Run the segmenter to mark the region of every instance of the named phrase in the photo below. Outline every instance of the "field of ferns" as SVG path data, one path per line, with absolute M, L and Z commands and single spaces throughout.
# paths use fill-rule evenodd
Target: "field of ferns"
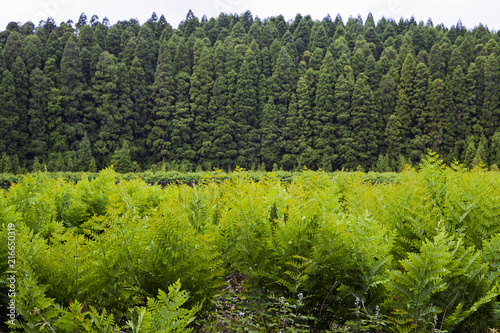
M 83 178 L 77 182 L 50 178 L 44 173 L 26 175 L 22 181 L 0 192 L 0 266 L 2 271 L 0 293 L 0 332 L 353 332 L 497 332 L 500 327 L 500 175 L 478 167 L 469 170 L 457 164 L 446 167 L 432 152 L 415 168 L 408 168 L 392 183 L 367 182 L 362 174 L 332 173 L 305 170 L 291 181 L 284 181 L 271 172 L 255 181 L 243 170 L 237 169 L 227 177 L 208 175 L 197 184 L 149 185 L 140 179 L 121 180 L 112 169 L 102 170 L 95 179 Z M 14 312 L 7 307 L 15 303 Z

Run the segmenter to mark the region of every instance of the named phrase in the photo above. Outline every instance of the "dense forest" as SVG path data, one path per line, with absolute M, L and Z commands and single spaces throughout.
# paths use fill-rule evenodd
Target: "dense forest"
M 366 19 L 351 17 L 345 22 L 339 15 L 333 20 L 329 15 L 320 21 L 299 14 L 288 23 L 282 15 L 259 20 L 248 11 L 241 15 L 220 14 L 218 18 L 197 18 L 190 10 L 183 22 L 175 29 L 163 17 L 155 14 L 142 25 L 135 19 L 110 24 L 106 18 L 101 21 L 94 14 L 89 21 L 83 12 L 77 22 L 56 23 L 50 18 L 38 24 L 11 22 L 0 34 L 0 172 L 16 173 L 45 168 L 50 171 L 94 171 L 113 164 L 118 171 L 127 172 L 147 169 L 188 170 L 234 169 L 237 165 L 249 169 L 301 169 L 398 171 L 406 164 L 416 164 L 430 148 L 439 153 L 447 163 L 457 160 L 469 167 L 482 161 L 489 166 L 500 164 L 500 32 L 493 32 L 481 25 L 469 30 L 459 22 L 450 28 L 427 21 L 381 19 L 377 24 L 370 13 Z

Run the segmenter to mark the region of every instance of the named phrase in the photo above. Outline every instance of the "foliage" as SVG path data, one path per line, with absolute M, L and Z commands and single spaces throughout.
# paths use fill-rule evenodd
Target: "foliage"
M 85 14 L 57 25 L 51 17 L 39 24 L 10 22 L 0 34 L 0 172 L 16 174 L 39 170 L 55 172 L 96 171 L 112 165 L 123 175 L 140 170 L 208 171 L 215 167 L 230 171 L 238 165 L 251 170 L 263 165 L 266 170 L 300 170 L 304 165 L 313 170 L 403 171 L 406 162 L 416 166 L 429 148 L 438 152 L 447 164 L 456 159 L 471 168 L 482 163 L 488 166 L 499 165 L 500 88 L 497 83 L 500 76 L 498 33 L 482 25 L 467 29 L 460 22 L 450 27 L 401 18 L 399 22 L 384 18 L 376 22 L 370 13 L 366 19 L 350 17 L 344 22 L 339 14 L 333 21 L 329 15 L 320 21 L 298 14 L 293 21 L 286 21 L 282 15 L 259 19 L 248 11 L 241 15 L 223 13 L 214 19 L 198 18 L 190 10 L 185 20 L 175 28 L 155 14 L 141 25 L 136 19 L 122 20 L 112 25 L 106 18 L 101 21 L 94 14 L 88 23 Z
M 417 169 L 407 168 L 395 178 L 395 174 L 331 173 L 305 170 L 296 173 L 274 172 L 248 172 L 239 167 L 228 175 L 219 171 L 184 175 L 196 181 L 161 186 L 148 184 L 137 176 L 118 175 L 111 169 L 73 181 L 42 172 L 27 175 L 7 190 L 0 190 L 0 266 L 3 272 L 0 299 L 5 303 L 9 301 L 7 276 L 8 224 L 16 226 L 16 328 L 29 332 L 49 331 L 62 332 L 92 331 L 96 332 L 195 331 L 320 332 L 324 331 L 393 332 L 481 332 L 499 325 L 500 240 L 498 230 L 498 191 L 500 180 L 497 172 L 488 172 L 479 166 L 470 170 L 457 163 L 447 166 L 431 151 Z M 8 330 L 7 317 L 3 312 L 1 330 Z

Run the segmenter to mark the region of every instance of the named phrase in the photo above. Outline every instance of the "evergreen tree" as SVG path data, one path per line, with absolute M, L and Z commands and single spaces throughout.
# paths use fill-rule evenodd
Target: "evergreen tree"
M 190 80 L 191 86 L 189 93 L 191 104 L 191 112 L 194 117 L 193 148 L 197 154 L 196 160 L 198 164 L 203 166 L 206 169 L 211 169 L 209 162 L 209 157 L 210 147 L 212 143 L 211 133 L 211 126 L 210 122 L 211 118 L 209 106 L 210 97 L 213 84 L 213 65 L 212 50 L 206 47 L 199 38 L 194 46 L 197 51 L 195 54 L 193 73 Z
M 440 152 L 441 147 L 443 140 L 443 123 L 445 103 L 444 94 L 444 82 L 440 79 L 436 79 L 430 84 L 428 98 L 429 120 L 427 124 L 427 128 L 426 133 L 432 140 L 432 144 L 431 149 L 436 152 Z
M 431 138 L 425 133 L 425 125 L 429 118 L 427 106 L 429 73 L 425 64 L 419 63 L 416 67 L 415 74 L 413 95 L 411 97 L 411 111 L 410 115 L 411 119 L 410 138 L 411 136 L 409 160 L 414 164 L 418 164 L 427 152 L 427 148 L 429 147 Z
M 172 158 L 169 151 L 171 126 L 175 105 L 174 98 L 174 71 L 171 53 L 173 49 L 171 43 L 164 40 L 160 48 L 154 83 L 152 89 L 153 108 L 150 117 L 152 127 L 147 139 L 149 148 L 154 157 L 154 161 L 158 162 L 164 159 L 169 160 Z
M 182 71 L 175 76 L 175 88 L 176 86 L 175 97 L 176 103 L 172 121 L 171 144 L 172 160 L 174 164 L 181 165 L 188 169 L 191 169 L 196 155 L 196 153 L 193 149 L 192 144 L 192 131 L 194 119 L 193 118 L 190 111 L 189 99 L 190 83 L 190 75 Z
M 299 130 L 299 152 L 300 150 L 299 164 L 306 166 L 309 168 L 316 168 L 319 162 L 319 156 L 318 152 L 314 150 L 314 143 L 317 133 L 314 132 L 315 124 L 313 109 L 314 88 L 315 74 L 312 69 L 308 69 L 304 76 L 300 77 L 297 83 L 297 90 L 296 88 L 297 98 L 298 120 L 300 125 Z
M 439 44 L 434 44 L 431 49 L 429 56 L 428 63 L 429 71 L 431 74 L 430 79 L 433 80 L 439 78 L 444 81 L 445 77 L 445 66 L 446 68 L 444 56 L 441 48 Z
M 377 100 L 379 105 L 379 114 L 378 118 L 377 123 L 378 132 L 384 133 L 389 120 L 389 117 L 394 114 L 395 110 L 396 103 L 397 97 L 397 86 L 395 80 L 391 74 L 386 74 L 381 79 L 378 91 L 376 92 L 377 96 Z M 379 148 L 382 149 L 386 147 L 384 138 L 383 142 L 379 142 Z
M 401 133 L 403 140 L 403 154 L 409 154 L 411 137 L 411 111 L 413 106 L 411 102 L 414 94 L 415 63 L 412 55 L 408 54 L 401 71 L 401 80 L 398 89 L 398 97 L 395 109 L 395 113 L 398 117 L 401 124 Z
M 490 138 L 496 130 L 500 119 L 500 87 L 498 83 L 500 79 L 500 66 L 499 57 L 493 52 L 487 59 L 484 69 L 484 104 L 479 115 L 480 123 L 484 130 L 484 134 Z
M 32 159 L 37 158 L 44 161 L 48 151 L 48 141 L 47 122 L 48 118 L 47 111 L 49 107 L 49 98 L 52 85 L 52 81 L 44 75 L 42 71 L 38 68 L 36 68 L 31 72 L 30 79 L 30 84 L 31 88 L 30 95 L 28 117 L 29 115 L 29 122 L 28 129 L 30 136 L 28 141 L 29 143 L 29 155 L 28 159 Z
M 82 121 L 82 115 L 79 111 L 82 103 L 85 88 L 82 83 L 83 77 L 79 55 L 79 51 L 75 39 L 72 35 L 68 40 L 64 49 L 61 61 L 59 81 L 61 86 L 61 105 L 63 112 L 64 129 L 59 132 L 64 136 L 66 141 L 70 144 L 69 148 L 76 148 L 78 131 L 83 128 Z
M 236 91 L 237 92 L 234 96 L 234 120 L 237 121 L 237 128 L 235 133 L 235 137 L 238 148 L 238 154 L 237 165 L 249 168 L 252 164 L 258 164 L 259 135 L 258 130 L 258 122 L 259 118 L 258 109 L 259 102 L 258 101 L 260 71 L 261 61 L 260 61 L 258 45 L 254 42 L 246 52 L 245 58 L 237 78 Z
M 128 173 L 133 172 L 131 155 L 128 140 L 124 140 L 121 148 L 117 148 L 112 158 L 112 163 L 114 166 L 116 171 L 122 173 Z
M 368 79 L 364 73 L 358 76 L 355 84 L 352 97 L 351 117 L 350 122 L 353 135 L 353 147 L 356 152 L 357 160 L 358 164 L 365 169 L 370 169 L 375 163 L 378 155 L 377 152 L 378 147 L 376 133 L 376 117 L 373 93 L 368 84 Z
M 154 80 L 154 75 L 156 66 L 157 52 L 158 52 L 153 32 L 149 26 L 145 24 L 141 28 L 136 40 L 136 48 L 134 56 L 138 57 L 141 62 L 145 75 L 146 84 L 152 84 Z
M 0 86 L 0 151 L 4 153 L 8 156 L 12 156 L 16 154 L 21 140 L 21 133 L 19 132 L 20 126 L 20 114 L 19 112 L 21 109 L 18 104 L 19 103 L 16 92 L 16 88 L 14 84 L 14 78 L 11 72 L 6 69 L 3 73 L 2 80 Z
M 333 171 L 338 165 L 336 148 L 339 144 L 336 139 L 336 121 L 334 111 L 334 101 L 335 79 L 334 60 L 332 54 L 328 51 L 325 56 L 319 73 L 318 82 L 315 99 L 314 118 L 314 132 L 319 133 L 319 135 L 314 142 L 314 149 L 319 151 L 321 156 L 320 167 L 327 171 Z
M 498 166 L 500 165 L 500 131 L 496 131 L 494 135 L 493 135 L 491 139 L 490 152 L 489 156 L 490 156 L 489 164 L 492 165 L 494 164 Z
M 3 49 L 3 55 L 5 63 L 5 67 L 10 70 L 12 66 L 18 57 L 22 58 L 23 54 L 22 45 L 23 41 L 22 39 L 22 35 L 16 31 L 12 31 L 8 36 Z
M 351 114 L 350 110 L 351 106 L 351 99 L 354 86 L 354 81 L 352 71 L 348 65 L 343 72 L 339 77 L 336 83 L 334 95 L 335 104 L 334 108 L 336 115 L 337 126 L 336 133 L 336 137 L 339 138 L 339 147 L 338 147 L 341 169 L 354 170 L 357 165 L 357 157 L 354 148 L 354 141 L 350 122 L 351 120 Z
M 266 166 L 266 170 L 270 171 L 273 167 L 273 165 L 279 163 L 280 159 L 280 155 L 283 143 L 282 140 L 282 134 L 279 125 L 279 120 L 280 116 L 275 104 L 273 97 L 270 97 L 262 113 L 261 126 L 261 148 L 260 150 L 262 163 Z
M 385 142 L 387 149 L 388 163 L 391 171 L 396 171 L 398 166 L 398 159 L 401 154 L 402 146 L 402 138 L 400 129 L 401 125 L 398 116 L 393 114 L 389 118 L 385 131 Z
M 28 145 L 29 131 L 28 127 L 29 119 L 28 111 L 29 107 L 29 77 L 23 60 L 18 56 L 12 66 L 11 72 L 12 72 L 13 81 L 15 92 L 15 106 L 13 110 L 16 114 L 18 120 L 14 131 L 17 143 L 17 147 L 15 152 L 22 164 L 26 164 L 26 159 L 29 158 L 28 153 Z
M 96 111 L 97 121 L 99 125 L 97 140 L 94 145 L 94 151 L 96 156 L 97 164 L 101 166 L 106 166 L 109 162 L 110 155 L 118 148 L 120 141 L 125 139 L 130 140 L 132 135 L 128 120 L 131 116 L 131 102 L 129 98 L 130 93 L 130 89 L 128 85 L 127 74 L 123 67 L 123 64 L 118 63 L 116 57 L 112 55 L 106 50 L 100 56 L 93 84 L 93 92 L 96 103 Z
M 45 61 L 45 54 L 43 45 L 38 36 L 34 35 L 29 35 L 31 36 L 26 37 L 23 43 L 23 58 L 26 65 L 27 71 L 31 73 L 35 68 L 41 69 L 42 65 Z
M 90 169 L 93 158 L 92 153 L 90 140 L 88 139 L 87 135 L 84 135 L 84 136 L 81 141 L 80 140 L 79 147 L 77 153 L 77 160 L 76 171 L 91 171 Z M 94 162 L 95 164 L 95 159 Z
M 446 160 L 451 161 L 454 159 L 459 160 L 463 152 L 466 148 L 465 143 L 467 137 L 471 132 L 472 125 L 470 117 L 470 113 L 466 82 L 465 76 L 461 66 L 457 66 L 452 75 L 445 84 L 445 98 L 446 104 L 443 143 L 443 148 L 449 156 Z
M 136 159 L 143 161 L 150 161 L 151 159 L 148 152 L 147 143 L 148 133 L 152 133 L 152 123 L 149 121 L 151 113 L 150 101 L 154 99 L 154 94 L 146 85 L 145 79 L 145 74 L 138 58 L 134 58 L 131 66 L 128 72 L 128 76 L 130 89 L 131 111 L 131 115 L 126 124 L 133 137 L 130 141 L 131 153 Z M 173 90 L 172 85 L 168 89 Z M 122 65 L 124 69 L 126 68 Z
M 301 125 L 301 118 L 299 117 L 297 101 L 296 94 L 294 93 L 291 98 L 287 115 L 286 117 L 285 126 L 283 129 L 283 135 L 284 153 L 280 165 L 286 170 L 292 170 L 296 167 L 298 162 L 299 146 L 300 139 L 299 134 L 299 129 Z
M 220 76 L 215 80 L 212 92 L 212 96 L 209 107 L 213 116 L 213 142 L 212 144 L 210 158 L 212 166 L 226 170 L 233 170 L 236 165 L 236 159 L 238 155 L 237 144 L 235 141 L 236 127 L 236 121 L 234 118 L 234 113 L 231 106 L 228 106 L 229 99 L 227 81 L 225 76 Z

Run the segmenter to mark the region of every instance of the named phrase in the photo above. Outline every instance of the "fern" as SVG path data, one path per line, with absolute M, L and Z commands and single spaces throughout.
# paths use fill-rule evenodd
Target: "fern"
M 189 310 L 181 308 L 189 298 L 185 291 L 180 291 L 181 285 L 179 279 L 174 283 L 168 287 L 168 296 L 164 291 L 160 290 L 156 299 L 148 298 L 148 309 L 151 313 L 151 329 L 157 332 L 169 332 L 173 333 L 178 332 L 190 332 L 193 330 L 187 326 L 194 320 L 196 312 L 200 309 L 196 306 Z

